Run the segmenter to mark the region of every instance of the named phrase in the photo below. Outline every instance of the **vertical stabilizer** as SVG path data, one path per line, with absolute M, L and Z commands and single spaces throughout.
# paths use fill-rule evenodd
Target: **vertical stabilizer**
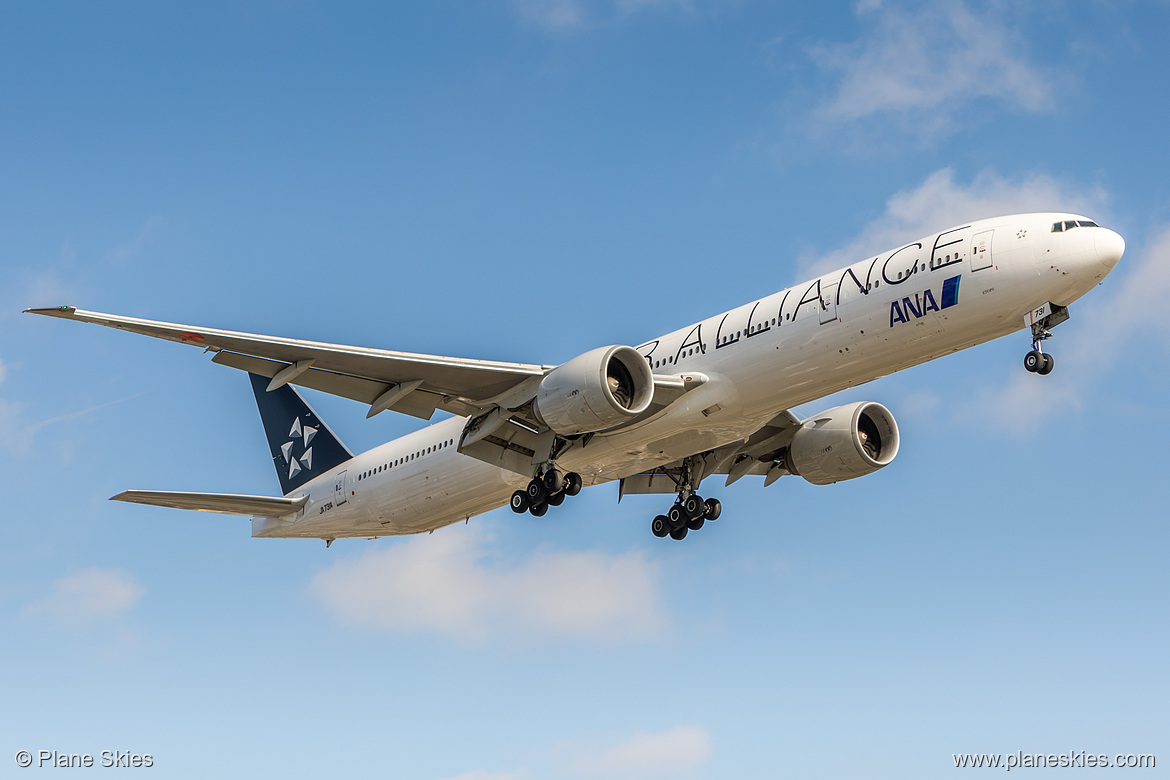
M 286 384 L 269 391 L 270 377 L 249 373 L 265 432 L 283 493 L 287 495 L 315 477 L 352 458 L 352 454 L 291 385 Z

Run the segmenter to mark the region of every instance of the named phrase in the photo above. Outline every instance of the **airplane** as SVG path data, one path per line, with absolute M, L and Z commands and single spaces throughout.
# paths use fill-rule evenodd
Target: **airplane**
M 444 357 L 258 335 L 90 312 L 68 306 L 25 310 L 30 313 L 97 324 L 202 348 L 219 364 L 248 372 L 282 491 L 282 497 L 127 489 L 111 500 L 249 516 L 253 538 L 370 538 L 427 532 L 504 506 L 539 517 L 585 487 L 618 480 L 619 494 L 674 494 L 673 506 L 650 522 L 653 535 L 680 540 L 721 516 L 721 501 L 698 494 L 703 479 L 725 475 L 725 486 L 752 474 L 768 485 L 789 474 L 820 486 L 868 475 L 892 463 L 901 445 L 898 424 L 886 406 L 868 400 L 839 406 L 801 420 L 790 409 L 857 385 L 1024 329 L 1032 336 L 1024 369 L 1047 376 L 1055 361 L 1042 347 L 1052 328 L 1068 319 L 1068 306 L 1094 288 L 1118 263 L 1126 248 L 1122 236 L 1079 214 L 1034 213 L 979 220 L 941 231 L 642 343 L 597 347 L 560 365 L 537 365 Z M 367 419 L 388 409 L 429 421 L 438 410 L 452 416 L 356 456 L 346 447 L 292 385 L 367 403 Z

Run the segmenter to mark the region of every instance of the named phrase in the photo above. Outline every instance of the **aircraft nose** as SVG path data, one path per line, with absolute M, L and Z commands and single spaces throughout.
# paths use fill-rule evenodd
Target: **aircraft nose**
M 1118 233 L 1106 228 L 1100 228 L 1095 232 L 1095 247 L 1097 259 L 1110 270 L 1120 261 L 1125 249 L 1125 241 Z

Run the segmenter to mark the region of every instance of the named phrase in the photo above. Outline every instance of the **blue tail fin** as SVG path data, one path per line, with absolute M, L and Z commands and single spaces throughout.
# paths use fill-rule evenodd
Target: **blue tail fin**
M 283 493 L 287 495 L 315 477 L 352 458 L 352 453 L 333 433 L 292 386 L 286 384 L 269 392 L 266 388 L 271 380 L 267 377 L 249 373 L 265 432 Z

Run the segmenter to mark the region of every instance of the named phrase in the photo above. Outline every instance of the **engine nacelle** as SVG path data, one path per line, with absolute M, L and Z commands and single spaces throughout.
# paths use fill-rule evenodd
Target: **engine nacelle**
M 614 427 L 645 411 L 649 406 L 654 394 L 653 376 L 647 360 L 632 347 L 615 345 L 596 349 L 583 354 L 552 370 L 541 381 L 533 406 L 536 415 L 549 428 L 561 435 L 572 435 L 599 431 Z
M 805 420 L 795 434 L 789 447 L 788 464 L 789 470 L 814 484 L 824 485 L 867 475 L 889 464 L 897 454 L 899 447 L 899 431 L 893 415 L 882 405 L 872 402 L 857 402 L 828 410 Z

